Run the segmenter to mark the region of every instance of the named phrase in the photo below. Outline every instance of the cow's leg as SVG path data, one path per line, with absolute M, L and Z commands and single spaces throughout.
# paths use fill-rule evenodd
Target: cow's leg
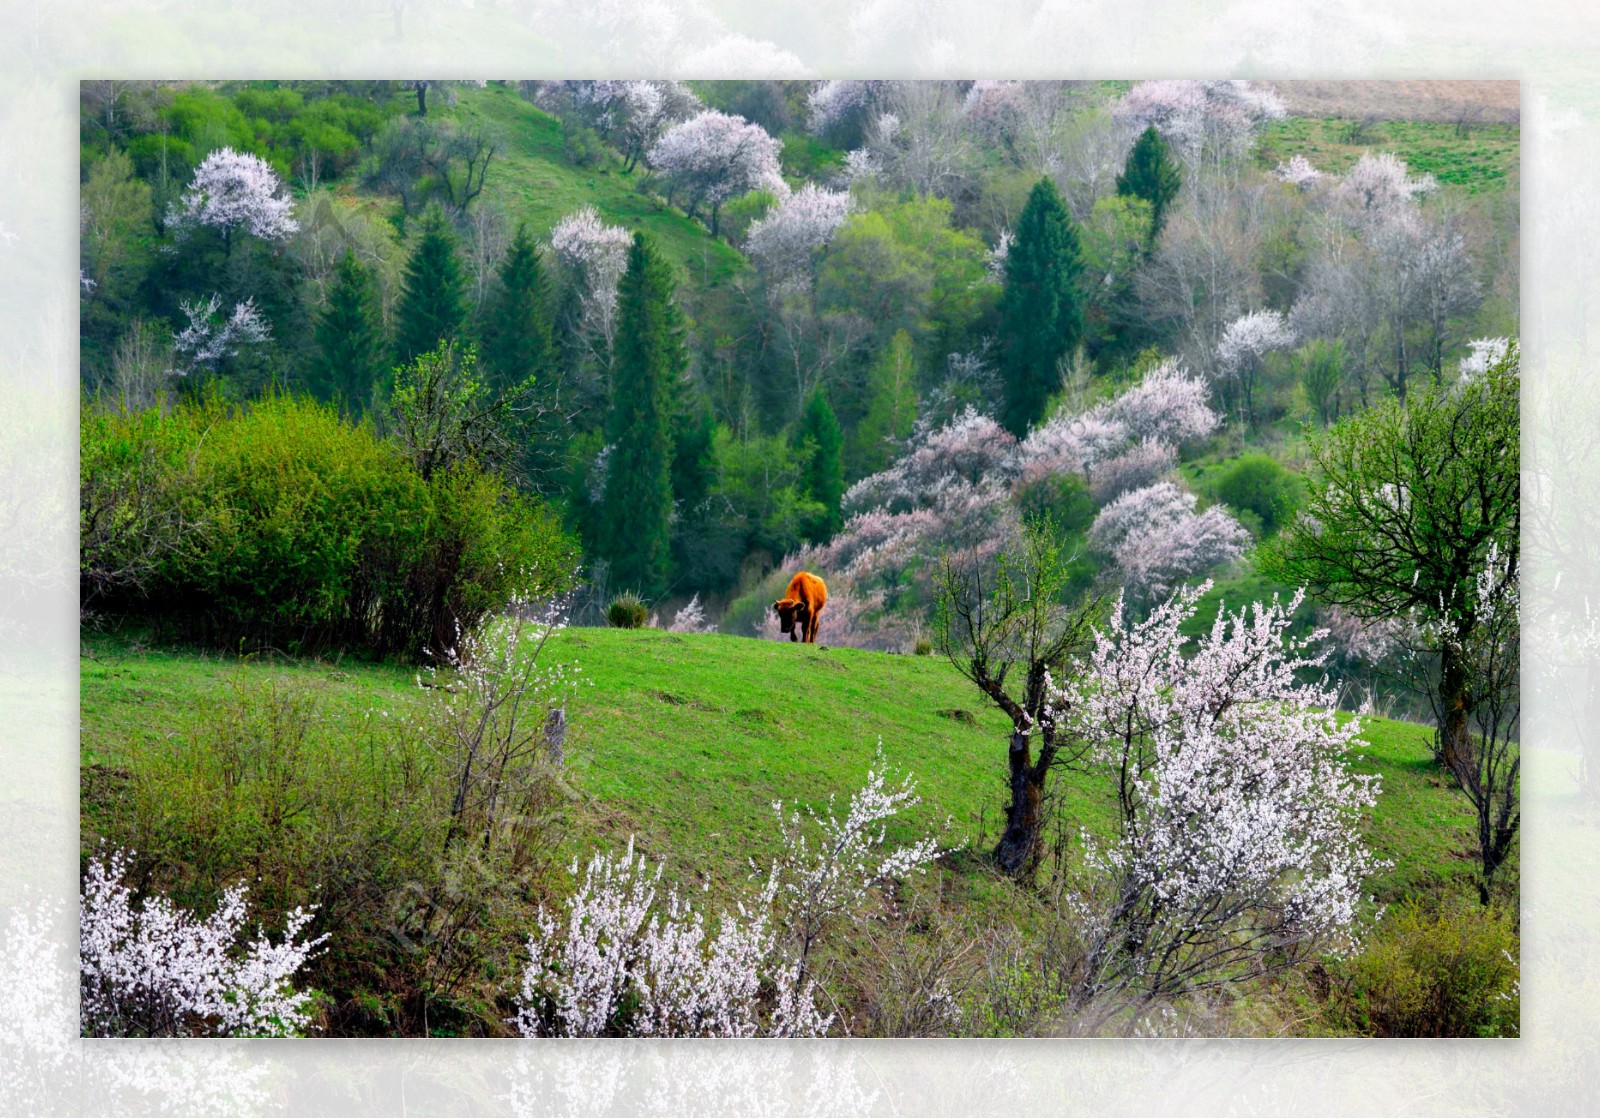
M 807 637 L 806 639 L 808 643 L 816 643 L 817 636 L 820 623 L 820 619 L 817 613 L 813 612 L 808 620 L 807 627 Z

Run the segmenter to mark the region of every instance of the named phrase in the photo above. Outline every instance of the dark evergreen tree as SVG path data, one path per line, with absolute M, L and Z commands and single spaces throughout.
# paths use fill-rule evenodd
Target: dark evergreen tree
M 822 506 L 825 512 L 821 522 L 814 526 L 810 534 L 815 541 L 825 540 L 838 531 L 842 524 L 841 502 L 844 491 L 843 433 L 838 420 L 820 385 L 808 400 L 801 417 L 798 436 L 806 455 L 804 481 L 811 498 Z
M 618 294 L 616 339 L 614 346 L 611 407 L 605 429 L 609 448 L 599 528 L 601 552 L 610 562 L 609 581 L 613 588 L 635 590 L 648 597 L 665 591 L 670 565 L 670 528 L 672 508 L 672 395 L 687 366 L 683 317 L 674 300 L 675 282 L 670 265 L 647 236 L 636 232 Z
M 522 383 L 532 376 L 539 383 L 547 378 L 552 362 L 552 334 L 546 283 L 538 249 L 524 227 L 520 226 L 485 302 L 481 332 L 480 361 L 491 385 L 501 389 Z
M 396 316 L 396 354 L 401 364 L 409 363 L 419 355 L 433 350 L 440 342 L 455 340 L 464 322 L 464 280 L 456 251 L 456 241 L 441 210 L 435 205 L 424 216 L 417 245 L 407 265 L 402 293 Z
M 1018 221 L 1006 260 L 1004 286 L 999 306 L 1000 334 L 1005 397 L 1002 420 L 1007 429 L 1020 437 L 1042 417 L 1047 400 L 1060 384 L 1059 363 L 1075 349 L 1084 331 L 1084 315 L 1076 284 L 1081 265 L 1078 233 L 1052 181 L 1042 178 L 1033 188 Z
M 314 327 L 319 356 L 312 368 L 312 390 L 320 399 L 337 402 L 340 408 L 352 416 L 358 416 L 372 404 L 373 393 L 383 377 L 389 347 L 383 333 L 377 287 L 372 273 L 358 261 L 353 251 L 348 249 L 338 265 L 326 304 Z
M 1139 137 L 1129 154 L 1123 171 L 1117 176 L 1116 187 L 1119 195 L 1142 198 L 1151 204 L 1151 220 L 1148 244 L 1153 248 L 1164 225 L 1169 207 L 1178 195 L 1181 184 L 1181 174 L 1178 166 L 1171 156 L 1170 148 L 1154 126 L 1149 126 Z

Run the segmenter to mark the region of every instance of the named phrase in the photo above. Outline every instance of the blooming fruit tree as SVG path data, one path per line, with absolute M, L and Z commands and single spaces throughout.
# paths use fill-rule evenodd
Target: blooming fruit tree
M 1337 691 L 1325 681 L 1303 684 L 1304 670 L 1320 667 L 1326 654 L 1286 634 L 1300 598 L 1218 615 L 1208 634 L 1192 644 L 1181 632 L 1210 583 L 1177 592 L 1141 622 L 1127 626 L 1121 600 L 1088 656 L 1076 662 L 1066 683 L 1051 685 L 1050 716 L 1083 765 L 1107 775 L 1116 791 L 1118 833 L 1108 844 L 1085 835 L 1087 883 L 1076 904 L 1089 948 L 1080 994 L 1088 999 L 1120 988 L 1165 997 L 1289 966 L 1311 949 L 1339 951 L 1352 945 L 1366 877 L 1380 865 L 1359 833 L 1362 814 L 1377 802 L 1378 778 L 1351 773 L 1348 760 L 1362 727 L 1336 712 Z

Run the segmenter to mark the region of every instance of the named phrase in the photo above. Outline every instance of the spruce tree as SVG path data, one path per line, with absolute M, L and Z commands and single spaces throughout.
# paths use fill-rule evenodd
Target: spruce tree
M 841 502 L 844 491 L 843 434 L 835 412 L 829 404 L 823 389 L 819 386 L 810 397 L 802 414 L 798 437 L 809 452 L 804 475 L 806 487 L 812 499 L 822 505 L 825 511 L 823 519 L 812 534 L 815 540 L 826 539 L 838 531 L 842 524 Z
M 402 295 L 397 309 L 396 352 L 400 363 L 405 364 L 432 350 L 441 342 L 455 340 L 464 322 L 464 281 L 456 251 L 456 242 L 441 209 L 434 206 L 425 214 L 418 243 L 406 267 Z
M 1181 184 L 1181 175 L 1177 164 L 1171 157 L 1169 146 L 1154 127 L 1150 126 L 1138 137 L 1116 182 L 1117 194 L 1145 199 L 1151 206 L 1151 222 L 1147 245 L 1153 248 L 1165 223 L 1168 208 L 1177 197 Z
M 606 427 L 608 454 L 599 533 L 602 554 L 610 561 L 610 585 L 652 597 L 666 590 L 670 564 L 670 522 L 673 505 L 671 453 L 672 394 L 687 366 L 683 318 L 673 298 L 675 284 L 670 265 L 648 237 L 636 232 L 629 253 L 627 269 L 619 285 L 612 376 L 612 399 Z
M 1019 438 L 1042 417 L 1048 397 L 1060 386 L 1059 362 L 1076 347 L 1084 332 L 1083 308 L 1076 284 L 1081 267 L 1078 232 L 1051 180 L 1042 178 L 1033 188 L 1018 221 L 1006 260 L 1004 286 L 999 307 L 1002 366 L 1005 394 L 1002 423 Z
M 388 347 L 383 335 L 377 287 L 372 273 L 357 260 L 353 251 L 347 249 L 337 268 L 328 296 L 327 306 L 316 320 L 315 337 L 319 353 L 312 370 L 312 389 L 320 399 L 337 402 L 342 410 L 357 417 L 372 403 L 373 392 L 383 376 Z
M 504 389 L 523 383 L 531 376 L 541 383 L 547 376 L 552 360 L 552 337 L 546 283 L 537 247 L 524 227 L 520 225 L 486 301 L 481 331 L 480 362 L 492 386 Z

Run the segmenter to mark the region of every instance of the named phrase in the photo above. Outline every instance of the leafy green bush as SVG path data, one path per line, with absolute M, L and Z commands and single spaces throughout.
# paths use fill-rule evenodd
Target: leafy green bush
M 350 425 L 330 408 L 299 397 L 271 396 L 242 408 L 195 402 L 164 418 L 154 411 L 129 417 L 87 409 L 80 429 L 86 470 L 83 582 L 113 592 L 112 607 L 173 622 L 192 639 L 235 645 L 241 641 L 302 652 L 337 645 L 410 658 L 452 650 L 460 635 L 522 590 L 561 591 L 568 587 L 578 558 L 576 547 L 545 504 L 519 493 L 471 460 L 454 463 L 424 479 L 402 451 L 367 428 Z
M 1214 497 L 1237 511 L 1252 513 L 1259 518 L 1264 532 L 1269 535 L 1291 519 L 1300 502 L 1302 489 L 1298 478 L 1269 455 L 1258 453 L 1247 453 L 1220 469 L 1211 484 Z
M 1329 1014 L 1338 1030 L 1374 1036 L 1435 1037 L 1516 1036 L 1520 1028 L 1519 944 L 1511 912 L 1464 902 L 1430 912 L 1409 901 L 1387 913 L 1363 952 L 1330 968 Z
M 637 629 L 643 627 L 647 619 L 648 607 L 637 594 L 626 592 L 613 597 L 606 610 L 607 623 L 614 628 Z

